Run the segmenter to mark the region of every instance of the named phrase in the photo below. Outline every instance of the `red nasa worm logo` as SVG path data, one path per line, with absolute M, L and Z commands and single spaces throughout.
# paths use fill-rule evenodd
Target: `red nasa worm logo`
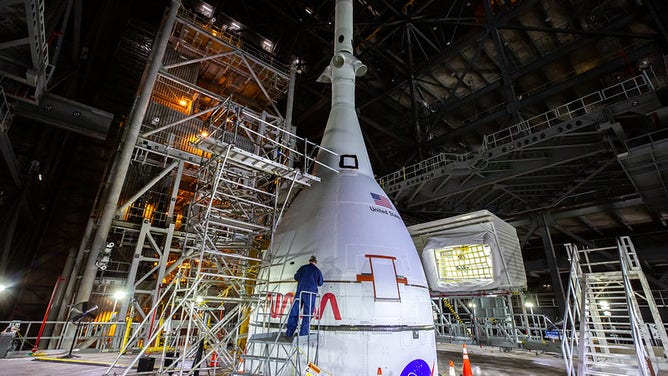
M 277 318 L 285 314 L 287 308 L 291 306 L 294 300 L 294 295 L 291 291 L 285 294 L 277 293 L 267 293 L 267 303 L 270 307 L 270 318 Z M 336 296 L 332 293 L 326 293 L 321 297 L 320 306 L 315 308 L 314 319 L 320 319 L 322 314 L 329 303 L 334 319 L 337 321 L 341 320 L 341 316 Z

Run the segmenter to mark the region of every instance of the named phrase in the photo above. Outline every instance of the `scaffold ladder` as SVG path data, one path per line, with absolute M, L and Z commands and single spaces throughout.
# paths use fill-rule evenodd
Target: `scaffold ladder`
M 250 336 L 241 361 L 236 371 L 231 374 L 235 376 L 266 376 L 301 375 L 308 364 L 317 362 L 320 336 L 319 323 L 319 317 L 317 313 L 310 315 L 310 325 L 312 329 L 304 336 L 287 337 L 285 334 L 287 319 L 291 310 L 298 307 L 300 300 L 294 299 L 286 312 L 278 312 L 273 308 L 282 305 L 283 299 L 289 299 L 288 295 L 266 292 L 266 302 L 260 302 L 255 308 L 254 317 L 255 333 Z M 319 295 L 302 291 L 301 299 L 305 299 L 310 295 L 314 295 L 315 300 L 314 307 L 318 307 L 320 299 Z
M 161 353 L 158 373 L 208 371 L 232 372 L 240 361 L 244 336 L 242 328 L 247 321 L 251 308 L 259 306 L 260 295 L 254 293 L 256 285 L 266 285 L 259 281 L 259 270 L 265 261 L 265 250 L 270 248 L 270 240 L 284 206 L 278 199 L 288 199 L 297 182 L 304 185 L 317 180 L 299 171 L 237 148 L 234 144 L 210 138 L 206 143 L 209 156 L 203 160 L 197 173 L 197 187 L 190 203 L 187 228 L 180 256 L 167 267 L 165 293 L 151 309 L 130 340 L 128 347 L 140 347 L 139 354 L 126 369 L 125 376 L 144 354 Z

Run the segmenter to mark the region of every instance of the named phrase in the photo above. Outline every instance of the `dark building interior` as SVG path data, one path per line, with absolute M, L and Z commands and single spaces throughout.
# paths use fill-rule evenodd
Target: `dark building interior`
M 354 54 L 369 67 L 366 75 L 357 80 L 357 112 L 376 177 L 409 226 L 485 208 L 515 226 L 521 242 L 530 292 L 554 293 L 556 280 L 566 281 L 569 266 L 563 243 L 590 247 L 608 244 L 624 234 L 632 237 L 653 289 L 668 290 L 668 190 L 666 186 L 668 171 L 668 4 L 659 0 L 487 0 L 415 1 L 411 0 L 355 0 Z M 0 279 L 8 288 L 0 294 L 0 319 L 40 320 L 68 260 L 90 249 L 90 234 L 99 215 L 113 164 L 161 21 L 169 1 L 114 1 L 46 0 L 40 30 L 28 16 L 23 1 L 0 1 L 0 85 L 5 93 L 0 106 L 0 146 L 3 158 L 0 169 Z M 316 82 L 332 55 L 333 1 L 290 0 L 268 1 L 183 0 L 183 6 L 214 27 L 226 27 L 239 44 L 268 52 L 267 60 L 297 67 L 292 123 L 301 137 L 319 143 L 330 108 L 330 86 Z M 287 107 L 287 83 L 276 81 L 269 101 L 260 91 L 248 87 L 243 76 L 226 75 L 215 62 L 203 61 L 199 67 L 202 86 L 213 91 L 225 87 L 237 101 L 259 111 L 274 106 L 282 111 Z M 154 173 L 148 166 L 130 171 L 140 185 L 142 176 Z M 178 59 L 179 50 L 168 49 L 165 60 Z M 49 49 L 35 48 L 28 40 L 41 40 Z M 179 194 L 177 209 L 188 196 Z

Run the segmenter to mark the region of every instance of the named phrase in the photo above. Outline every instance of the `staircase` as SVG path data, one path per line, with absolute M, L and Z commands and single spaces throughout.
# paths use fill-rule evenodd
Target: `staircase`
M 668 353 L 668 339 L 648 283 L 638 260 L 637 255 L 629 237 L 619 237 L 616 246 L 601 248 L 580 250 L 573 244 L 566 245 L 571 265 L 571 274 L 564 319 L 562 348 L 568 375 L 612 375 L 656 375 L 658 371 L 658 361 L 647 324 L 655 324 L 658 328 L 657 332 L 664 356 Z M 643 316 L 638 299 L 645 301 L 649 308 L 649 314 Z

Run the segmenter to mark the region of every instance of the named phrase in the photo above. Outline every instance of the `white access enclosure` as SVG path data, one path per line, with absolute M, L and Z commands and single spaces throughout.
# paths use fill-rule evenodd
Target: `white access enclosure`
M 526 288 L 526 275 L 519 242 L 515 228 L 487 210 L 484 210 L 407 227 L 420 254 L 429 286 L 432 292 L 454 293 L 469 293 L 477 291 L 484 291 L 488 292 L 514 290 Z

